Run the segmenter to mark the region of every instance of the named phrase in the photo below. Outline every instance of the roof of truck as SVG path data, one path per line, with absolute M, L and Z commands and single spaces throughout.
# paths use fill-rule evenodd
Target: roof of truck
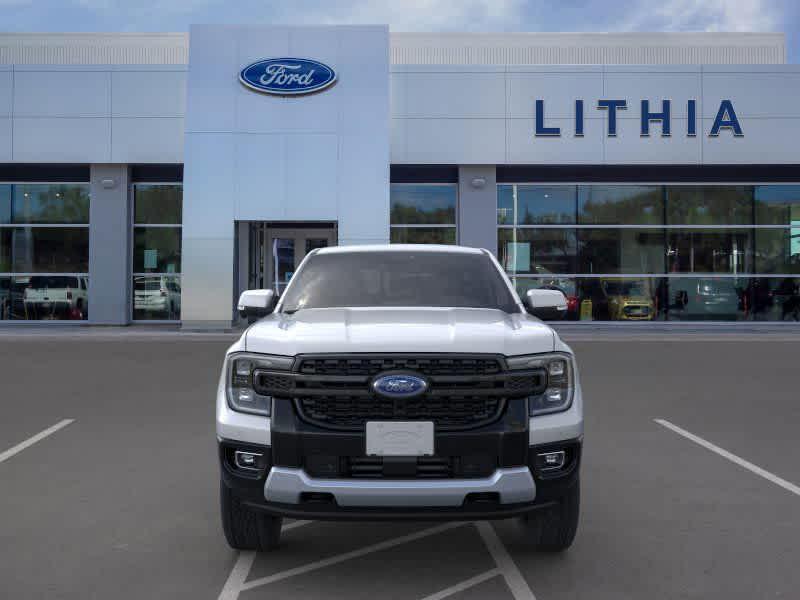
M 367 245 L 333 246 L 319 249 L 318 254 L 332 254 L 366 252 L 396 252 L 400 251 L 427 252 L 437 252 L 467 254 L 480 254 L 484 252 L 482 249 L 469 247 L 449 245 L 421 244 L 384 244 L 380 245 Z

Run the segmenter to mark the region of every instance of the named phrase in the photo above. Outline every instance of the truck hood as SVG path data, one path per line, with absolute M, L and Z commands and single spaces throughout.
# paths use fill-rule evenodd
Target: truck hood
M 292 315 L 279 313 L 268 316 L 249 328 L 245 335 L 245 350 L 253 352 L 292 356 L 305 353 L 405 352 L 412 353 L 491 353 L 509 356 L 554 351 L 555 335 L 552 329 L 540 321 L 526 314 L 509 314 L 502 311 L 489 309 L 427 308 L 331 308 L 302 310 Z

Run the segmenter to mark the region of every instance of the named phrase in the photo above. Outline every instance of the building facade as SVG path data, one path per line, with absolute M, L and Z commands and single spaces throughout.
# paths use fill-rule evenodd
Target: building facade
M 396 34 L 381 26 L 193 26 L 188 34 L 0 34 L 0 322 L 13 325 L 45 320 L 91 324 L 180 323 L 189 328 L 229 327 L 235 321 L 234 302 L 241 290 L 258 287 L 283 288 L 306 253 L 324 245 L 398 242 L 462 244 L 494 251 L 520 290 L 542 286 L 563 290 L 569 301 L 568 319 L 579 321 L 799 321 L 800 313 L 800 67 L 786 64 L 782 34 Z

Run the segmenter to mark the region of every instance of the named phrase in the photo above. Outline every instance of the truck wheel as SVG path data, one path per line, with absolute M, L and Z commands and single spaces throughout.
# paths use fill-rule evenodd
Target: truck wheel
M 555 507 L 534 511 L 521 518 L 521 523 L 527 542 L 532 549 L 544 552 L 560 552 L 569 548 L 574 540 L 578 526 L 580 498 L 579 485 L 577 481 Z
M 275 548 L 279 545 L 282 523 L 282 518 L 249 509 L 233 496 L 230 489 L 221 480 L 220 485 L 220 504 L 223 530 L 228 543 L 233 549 L 244 550 L 267 551 Z

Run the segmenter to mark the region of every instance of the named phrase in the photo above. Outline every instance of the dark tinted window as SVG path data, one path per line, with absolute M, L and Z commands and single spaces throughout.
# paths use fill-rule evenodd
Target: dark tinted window
M 284 297 L 283 311 L 291 311 L 303 308 L 420 306 L 437 307 L 493 308 L 518 313 L 518 308 L 501 275 L 486 255 L 436 252 L 393 251 L 389 252 L 360 252 L 313 255 L 294 277 Z

